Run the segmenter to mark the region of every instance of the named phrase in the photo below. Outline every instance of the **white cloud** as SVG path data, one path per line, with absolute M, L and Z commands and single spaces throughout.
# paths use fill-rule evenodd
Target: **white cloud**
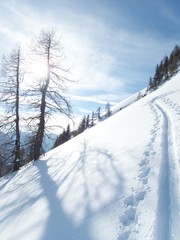
M 73 11 L 62 6 L 58 10 L 44 10 L 40 13 L 30 5 L 23 4 L 23 1 L 16 1 L 9 3 L 6 1 L 1 1 L 0 7 L 4 10 L 0 17 L 0 33 L 4 38 L 4 43 L 7 42 L 6 46 L 14 41 L 20 40 L 25 42 L 34 34 L 38 33 L 40 29 L 48 27 L 55 27 L 62 35 L 62 42 L 64 46 L 64 52 L 66 56 L 66 64 L 72 66 L 72 78 L 79 81 L 71 86 L 71 92 L 73 99 L 77 98 L 83 102 L 88 101 L 99 103 L 104 103 L 108 101 L 115 102 L 124 97 L 128 96 L 130 91 L 127 87 L 131 83 L 138 85 L 140 89 L 142 83 L 148 82 L 149 73 L 163 56 L 171 47 L 175 45 L 175 41 L 164 39 L 160 39 L 148 32 L 139 33 L 116 27 L 111 28 L 109 24 L 100 20 L 97 16 L 91 16 L 90 14 L 74 13 Z M 7 23 L 7 15 L 11 17 Z
M 109 102 L 114 105 L 115 104 L 116 104 L 121 100 L 127 97 L 129 97 L 129 94 L 125 93 L 121 94 L 102 94 L 86 96 L 72 95 L 68 95 L 69 98 L 74 101 L 88 102 L 92 102 L 98 104 L 107 104 L 105 103 Z

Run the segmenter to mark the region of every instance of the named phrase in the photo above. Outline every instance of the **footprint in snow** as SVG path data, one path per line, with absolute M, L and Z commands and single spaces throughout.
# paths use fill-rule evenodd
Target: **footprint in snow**
M 149 151 L 145 151 L 144 154 L 145 156 L 149 156 Z
M 140 170 L 143 171 L 137 176 L 141 179 L 142 178 L 144 178 L 148 175 L 150 171 L 150 167 L 144 167 Z
M 127 206 L 134 206 L 134 195 L 132 195 L 128 196 L 124 201 L 124 204 Z
M 121 235 L 119 235 L 118 240 L 128 240 L 130 235 L 130 231 L 126 231 L 126 232 L 121 233 Z
M 124 215 L 121 216 L 121 221 L 123 225 L 124 226 L 128 226 L 132 224 L 136 221 L 136 209 L 131 206 L 132 207 L 130 207 L 125 211 Z
M 141 179 L 142 182 L 145 186 L 148 182 L 148 178 L 145 178 Z
M 138 203 L 143 200 L 144 200 L 145 194 L 146 196 L 146 191 L 140 191 L 142 192 L 138 192 L 135 196 L 135 202 Z
M 139 192 L 134 195 L 133 194 L 129 196 L 124 200 L 124 204 L 128 207 L 129 206 L 136 206 L 138 205 L 140 201 L 144 200 L 145 194 L 146 196 L 146 191 L 143 191 Z
M 140 168 L 141 166 L 140 170 L 140 174 L 138 176 L 144 185 L 147 184 L 148 180 L 147 177 L 150 171 L 150 169 L 151 168 L 147 167 L 149 163 L 150 162 L 146 159 L 143 159 L 139 164 Z M 146 155 L 150 153 L 148 152 L 143 153 L 146 154 Z
M 141 167 L 148 164 L 148 163 L 147 159 L 143 159 L 139 164 L 140 168 Z

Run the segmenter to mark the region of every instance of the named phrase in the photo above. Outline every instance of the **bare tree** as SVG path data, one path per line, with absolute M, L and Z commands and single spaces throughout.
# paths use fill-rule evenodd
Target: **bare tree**
M 1 86 L 0 95 L 0 100 L 2 104 L 3 108 L 3 114 L 1 117 L 0 129 L 3 139 L 1 139 L 1 150 L 3 147 L 3 152 L 4 156 L 0 156 L 6 161 L 10 161 L 13 162 L 13 171 L 19 170 L 20 164 L 20 125 L 19 120 L 20 122 L 19 110 L 20 102 L 19 104 L 20 96 L 20 84 L 23 80 L 22 61 L 22 57 L 20 45 L 17 49 L 13 50 L 11 54 L 2 58 L 2 64 L 1 73 L 2 77 L 0 82 Z
M 69 80 L 66 76 L 68 69 L 64 69 L 62 66 L 63 57 L 61 45 L 60 41 L 57 35 L 54 31 L 41 31 L 40 35 L 35 39 L 33 46 L 33 50 L 34 54 L 39 61 L 44 62 L 45 67 L 44 72 L 44 77 L 42 77 L 34 84 L 33 91 L 33 95 L 37 97 L 33 105 L 36 109 L 36 112 L 39 108 L 39 115 L 33 119 L 37 121 L 37 130 L 35 135 L 34 144 L 34 159 L 37 160 L 42 152 L 42 148 L 43 140 L 45 132 L 46 123 L 48 119 L 54 112 L 58 111 L 63 114 L 70 116 L 71 107 L 65 96 L 63 96 L 65 89 L 65 85 Z

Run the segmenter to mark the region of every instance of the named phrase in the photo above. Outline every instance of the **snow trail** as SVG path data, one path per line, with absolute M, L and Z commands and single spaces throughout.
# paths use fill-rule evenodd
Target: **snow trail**
M 146 237 L 150 237 L 152 231 L 149 230 L 148 234 L 143 236 L 142 231 L 142 227 L 144 223 L 142 220 L 142 210 L 144 207 L 144 203 L 145 199 L 149 197 L 150 186 L 149 183 L 149 175 L 151 175 L 151 163 L 149 160 L 155 159 L 156 153 L 156 143 L 158 140 L 157 135 L 158 137 L 159 127 L 160 117 L 161 117 L 159 112 L 154 105 L 151 104 L 150 107 L 151 110 L 155 116 L 153 124 L 153 130 L 151 130 L 151 137 L 147 143 L 147 148 L 142 154 L 142 159 L 138 161 L 137 182 L 133 189 L 131 188 L 129 193 L 125 196 L 121 204 L 123 209 L 119 217 L 119 226 L 118 230 L 119 232 L 117 236 L 117 240 L 130 240 L 139 239 L 139 235 L 141 235 L 140 239 L 145 239 Z M 153 226 L 153 221 L 149 224 L 150 220 L 148 224 L 150 230 Z
M 155 228 L 155 239 L 160 240 L 168 240 L 170 235 L 170 215 L 171 217 L 170 208 L 170 189 L 169 168 L 169 163 L 168 144 L 169 146 L 168 140 L 168 136 L 169 126 L 167 116 L 158 104 L 159 103 L 155 103 L 156 106 L 162 114 L 163 116 L 162 140 L 161 145 L 163 150 L 162 153 L 162 157 L 159 176 L 158 196 L 157 209 L 157 216 Z
M 173 124 L 170 113 L 167 111 L 165 106 L 157 99 L 153 103 L 160 112 L 163 118 L 162 133 L 161 148 L 162 146 L 162 157 L 159 176 L 158 196 L 157 211 L 157 216 L 155 228 L 155 239 L 160 240 L 179 239 L 180 235 L 180 219 L 178 198 L 178 194 L 179 180 L 177 172 L 177 154 L 175 140 L 175 134 Z

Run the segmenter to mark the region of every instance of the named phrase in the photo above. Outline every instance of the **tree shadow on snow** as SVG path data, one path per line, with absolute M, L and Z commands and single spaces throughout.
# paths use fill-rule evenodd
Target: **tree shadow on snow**
M 48 202 L 48 207 L 50 212 L 41 239 L 46 240 L 52 239 L 55 240 L 77 240 L 81 239 L 86 240 L 95 239 L 92 233 L 93 216 L 103 209 L 103 210 L 116 203 L 122 194 L 123 188 L 123 180 L 122 175 L 117 167 L 114 163 L 117 160 L 110 151 L 104 148 L 93 147 L 88 145 L 87 141 L 84 140 L 80 145 L 80 152 L 78 148 L 80 154 L 76 156 L 71 168 L 70 167 L 62 177 L 57 184 L 48 173 L 47 161 L 42 161 L 37 166 L 41 175 L 40 181 L 46 198 Z M 72 204 L 70 213 L 67 213 L 64 206 L 64 201 L 66 204 L 68 198 L 68 204 Z M 58 196 L 58 192 L 63 188 L 63 192 L 62 197 Z M 82 216 L 76 218 L 82 212 Z M 73 159 L 73 154 L 69 157 Z M 64 161 L 63 159 L 59 159 L 59 161 Z M 59 172 L 55 173 L 59 175 Z

